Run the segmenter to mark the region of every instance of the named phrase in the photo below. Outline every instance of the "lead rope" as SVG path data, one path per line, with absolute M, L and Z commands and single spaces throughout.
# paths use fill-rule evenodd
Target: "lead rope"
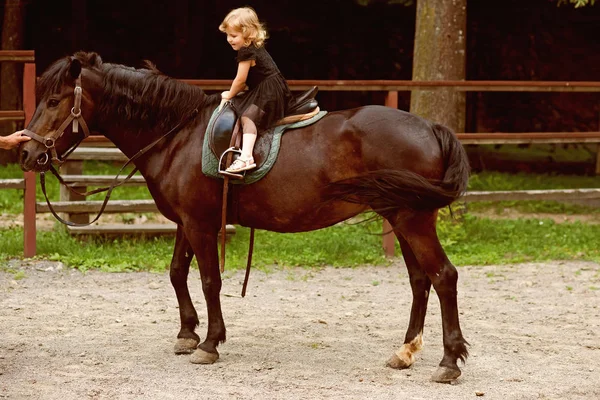
M 252 259 L 254 243 L 254 237 L 255 229 L 251 227 L 249 245 L 249 250 L 247 263 L 244 281 L 241 296 L 245 297 L 248 282 L 251 268 Z

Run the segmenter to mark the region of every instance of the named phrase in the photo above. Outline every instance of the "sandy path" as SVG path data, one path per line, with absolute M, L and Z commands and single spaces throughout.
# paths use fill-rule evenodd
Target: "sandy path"
M 220 347 L 221 359 L 212 366 L 192 365 L 185 356 L 172 355 L 172 347 L 178 328 L 178 309 L 167 274 L 136 273 L 114 274 L 91 272 L 84 274 L 47 262 L 39 261 L 29 265 L 12 262 L 16 272 L 0 274 L 0 398 L 21 399 L 355 399 L 477 399 L 477 393 L 487 399 L 600 399 L 600 265 L 594 263 L 570 262 L 460 268 L 459 302 L 463 332 L 470 345 L 471 354 L 458 381 L 452 385 L 435 384 L 429 380 L 442 356 L 440 311 L 436 296 L 432 295 L 425 330 L 425 347 L 412 368 L 400 371 L 385 367 L 386 359 L 401 345 L 408 319 L 411 295 L 406 271 L 400 262 L 390 267 L 363 267 L 354 269 L 286 270 L 269 274 L 253 271 L 247 298 L 240 298 L 242 272 L 226 272 L 222 299 L 224 316 L 228 331 L 228 341 Z M 206 314 L 197 271 L 193 272 L 189 287 L 200 315 L 199 335 L 205 335 Z

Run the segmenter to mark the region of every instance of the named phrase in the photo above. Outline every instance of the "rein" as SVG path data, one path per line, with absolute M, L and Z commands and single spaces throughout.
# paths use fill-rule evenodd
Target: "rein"
M 45 183 L 45 172 L 40 172 L 40 184 L 47 203 L 50 210 L 54 217 L 64 224 L 70 226 L 78 227 L 89 226 L 98 220 L 103 213 L 114 189 L 124 184 L 138 171 L 137 167 L 132 170 L 123 180 L 119 182 L 118 178 L 126 167 L 149 151 L 160 142 L 179 129 L 183 125 L 197 115 L 198 111 L 196 108 L 188 118 L 180 122 L 173 128 L 156 140 L 139 151 L 124 164 L 108 187 L 99 188 L 85 193 L 80 193 L 69 186 L 63 179 L 52 165 L 50 165 L 50 170 L 54 176 L 58 179 L 60 183 L 69 189 L 73 193 L 84 196 L 103 192 L 107 191 L 104 200 L 98 213 L 94 219 L 88 223 L 80 224 L 65 220 L 58 215 L 51 204 L 46 192 Z
M 38 164 L 45 165 L 49 160 L 56 161 L 59 165 L 64 163 L 66 159 L 84 139 L 90 135 L 88 127 L 81 113 L 81 99 L 82 95 L 81 78 L 78 76 L 74 92 L 75 96 L 74 103 L 71 113 L 54 133 L 46 137 L 39 135 L 32 131 L 25 129 L 25 135 L 30 137 L 46 146 L 47 150 L 44 154 L 45 158 L 42 163 L 38 159 Z M 82 193 L 74 189 L 66 183 L 51 163 L 49 169 L 62 185 L 66 187 L 71 192 L 85 197 L 96 193 L 107 192 L 105 198 L 97 215 L 90 223 L 80 224 L 65 220 L 58 215 L 54 209 L 47 195 L 45 180 L 45 171 L 40 172 L 40 185 L 50 211 L 57 220 L 64 224 L 69 226 L 80 227 L 89 226 L 98 220 L 103 213 L 114 189 L 124 184 L 138 171 L 137 167 L 132 170 L 122 181 L 118 181 L 119 176 L 127 166 L 142 156 L 163 140 L 188 122 L 198 114 L 198 109 L 194 109 L 190 116 L 179 122 L 176 126 L 160 137 L 139 151 L 123 165 L 109 186 Z M 67 152 L 59 157 L 55 147 L 56 141 L 62 137 L 66 128 L 71 122 L 73 125 L 73 132 L 77 133 L 80 124 L 84 132 L 84 137 L 68 149 Z M 49 150 L 53 156 L 47 155 Z

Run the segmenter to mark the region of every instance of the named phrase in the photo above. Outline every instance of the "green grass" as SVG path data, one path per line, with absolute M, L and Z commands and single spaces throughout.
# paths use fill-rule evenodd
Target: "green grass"
M 384 265 L 388 263 L 381 250 L 381 236 L 373 231 L 381 232 L 381 224 L 376 221 L 358 225 L 341 224 L 324 230 L 305 233 L 281 234 L 264 231 L 256 231 L 253 265 L 259 268 L 268 269 L 277 266 L 295 266 L 318 267 L 328 265 L 339 267 L 352 267 L 364 264 Z M 68 265 L 82 270 L 95 269 L 106 271 L 163 271 L 168 268 L 173 251 L 174 239 L 170 237 L 145 239 L 141 238 L 121 238 L 113 240 L 91 239 L 83 241 L 71 236 L 63 228 L 52 231 L 38 231 L 38 257 L 62 262 Z M 245 267 L 247 257 L 249 237 L 249 228 L 237 227 L 235 235 L 227 246 L 226 255 L 226 264 L 228 269 L 237 269 Z M 3 245 L 0 251 L 0 260 L 22 256 L 22 229 L 0 230 L 0 241 Z
M 554 162 L 580 162 L 592 164 L 595 160 L 596 144 L 542 144 L 520 145 L 506 144 L 504 145 L 489 145 L 467 146 L 467 152 L 471 154 L 475 154 L 484 160 L 489 157 L 497 158 L 508 161 L 520 161 L 530 163 L 538 161 L 547 163 L 550 159 Z
M 449 218 L 445 209 L 438 228 L 440 239 L 450 258 L 457 265 L 477 265 L 554 260 L 585 260 L 600 261 L 597 239 L 600 235 L 600 226 L 580 223 L 555 223 L 549 220 L 493 220 L 475 217 L 468 212 L 458 220 Z M 381 224 L 379 220 L 356 225 L 344 224 L 314 232 L 290 234 L 256 231 L 254 266 L 267 270 L 278 267 L 299 266 L 317 268 L 327 265 L 338 267 L 353 267 L 365 264 L 386 265 L 390 262 L 384 258 L 381 246 Z M 173 250 L 173 237 L 145 239 L 122 238 L 113 240 L 92 239 L 82 240 L 68 235 L 58 223 L 55 231 L 38 231 L 38 257 L 60 261 L 80 270 L 97 269 L 108 271 L 163 271 L 168 268 Z M 600 178 L 553 175 L 510 174 L 485 172 L 471 176 L 470 190 L 501 190 L 600 187 Z M 555 202 L 503 202 L 491 204 L 470 204 L 468 211 L 499 207 L 509 207 L 538 212 L 594 213 L 599 211 L 585 207 L 559 204 Z M 244 269 L 248 250 L 249 229 L 237 226 L 237 231 L 227 248 L 227 269 Z M 21 228 L 0 230 L 0 261 L 21 257 L 23 248 Z M 17 190 L 0 190 L 0 206 L 3 213 L 17 214 L 22 212 L 22 192 Z M 114 199 L 150 198 L 146 187 L 117 188 Z M 119 167 L 114 165 L 86 162 L 85 170 L 95 174 L 115 174 Z M 0 167 L 0 178 L 15 178 L 23 176 L 17 166 Z M 58 200 L 58 186 L 53 178 L 49 188 L 52 200 Z M 43 200 L 38 187 L 38 200 Z
M 582 223 L 564 223 L 558 224 L 550 220 L 527 219 L 523 220 L 493 220 L 466 215 L 464 221 L 459 223 L 453 222 L 442 223 L 440 231 L 444 230 L 453 240 L 445 246 L 447 252 L 451 260 L 457 265 L 476 265 L 518 263 L 523 262 L 557 260 L 583 260 L 600 261 L 600 250 L 597 245 L 597 239 L 600 234 L 600 225 L 590 225 Z M 443 240 L 444 234 L 439 236 Z
M 471 175 L 468 191 L 496 191 L 529 190 L 569 189 L 586 188 L 600 188 L 600 176 L 584 176 L 549 174 L 527 174 L 523 173 L 513 174 L 494 172 L 484 172 Z M 478 211 L 493 210 L 500 211 L 506 208 L 511 208 L 524 213 L 578 214 L 595 214 L 600 213 L 600 209 L 581 205 L 560 203 L 555 201 L 503 201 L 501 202 L 481 202 L 469 204 L 469 211 Z
M 469 190 L 493 191 L 506 190 L 523 190 L 546 189 L 596 188 L 600 188 L 600 176 L 558 175 L 560 174 L 529 174 L 521 173 L 513 174 L 497 172 L 482 172 L 480 173 L 472 174 L 469 181 Z
M 442 243 L 450 259 L 457 265 L 482 265 L 554 260 L 588 260 L 600 262 L 600 250 L 597 246 L 597 239 L 600 235 L 600 225 L 588 225 L 580 223 L 557 224 L 549 220 L 490 220 L 466 215 L 461 221 L 451 220 L 441 221 L 438 229 Z M 277 267 L 300 266 L 312 268 L 328 265 L 339 267 L 355 267 L 363 264 L 386 265 L 390 262 L 384 258 L 381 247 L 380 222 L 371 222 L 366 224 L 354 225 L 342 224 L 318 231 L 293 234 L 281 234 L 257 230 L 255 239 L 254 266 L 266 270 Z M 95 239 L 82 242 L 61 230 L 38 233 L 38 257 L 59 261 L 80 270 L 97 269 L 105 271 L 163 271 L 168 268 L 173 250 L 173 238 L 99 240 Z M 245 266 L 248 246 L 249 230 L 240 226 L 227 248 L 227 269 L 239 269 Z M 0 240 L 3 244 L 0 254 L 0 261 L 22 255 L 22 231 L 18 229 L 0 230 Z

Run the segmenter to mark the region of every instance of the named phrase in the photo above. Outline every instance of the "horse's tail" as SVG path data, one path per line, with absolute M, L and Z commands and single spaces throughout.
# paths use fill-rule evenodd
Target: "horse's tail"
M 369 205 L 373 210 L 383 215 L 393 213 L 406 208 L 417 210 L 435 210 L 449 205 L 462 195 L 466 190 L 469 174 L 469 165 L 466 153 L 460 142 L 451 130 L 439 124 L 433 124 L 431 128 L 440 146 L 445 169 L 444 177 L 440 180 L 429 180 L 409 170 L 376 170 L 354 177 L 330 183 L 325 194 L 328 200 L 341 200 L 359 204 Z

